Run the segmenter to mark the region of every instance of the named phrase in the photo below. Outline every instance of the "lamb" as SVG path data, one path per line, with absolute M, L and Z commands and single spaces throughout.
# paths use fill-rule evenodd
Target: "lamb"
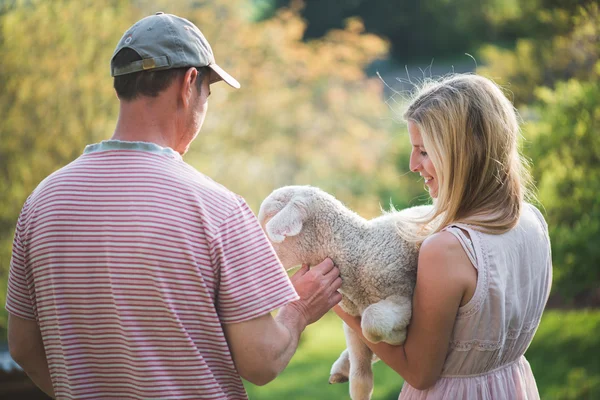
M 286 186 L 273 191 L 261 204 L 258 218 L 284 267 L 288 269 L 303 263 L 315 266 L 329 256 L 339 268 L 343 283 L 340 292 L 343 298 L 340 304 L 343 310 L 354 316 L 362 316 L 361 326 L 364 336 L 371 342 L 383 341 L 395 345 L 403 344 L 412 309 L 411 303 L 416 277 L 418 250 L 416 245 L 402 239 L 398 232 L 398 224 L 403 216 L 421 216 L 430 210 L 430 206 L 413 207 L 399 212 L 388 213 L 371 220 L 366 220 L 347 208 L 331 195 L 315 187 L 307 186 Z M 353 400 L 370 399 L 373 388 L 373 377 L 371 365 L 373 354 L 351 329 L 344 324 L 347 347 L 331 368 L 330 383 L 350 382 L 350 395 Z

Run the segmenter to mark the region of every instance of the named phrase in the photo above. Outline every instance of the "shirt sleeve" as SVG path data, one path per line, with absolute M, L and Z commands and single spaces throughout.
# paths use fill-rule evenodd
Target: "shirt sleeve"
M 249 320 L 268 313 L 286 304 L 299 298 L 289 278 L 255 216 L 244 200 L 240 198 L 237 205 L 223 222 L 212 242 L 212 251 L 216 269 L 218 271 L 220 283 L 217 295 L 217 308 L 222 323 L 237 323 Z
M 26 263 L 24 246 L 21 240 L 20 232 L 21 228 L 21 218 L 19 218 L 14 239 L 8 281 L 7 295 L 5 308 L 10 313 L 21 318 L 31 320 L 35 320 L 34 304 L 26 277 Z

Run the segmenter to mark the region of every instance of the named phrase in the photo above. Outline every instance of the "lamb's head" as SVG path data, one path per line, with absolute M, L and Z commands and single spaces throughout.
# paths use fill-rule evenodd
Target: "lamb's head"
M 329 195 L 317 188 L 309 186 L 287 186 L 275 190 L 265 199 L 261 205 L 258 216 L 259 221 L 286 270 L 302 263 L 308 263 L 312 264 L 322 261 L 325 257 L 316 245 L 317 241 L 313 213 L 320 211 L 319 204 L 322 197 Z

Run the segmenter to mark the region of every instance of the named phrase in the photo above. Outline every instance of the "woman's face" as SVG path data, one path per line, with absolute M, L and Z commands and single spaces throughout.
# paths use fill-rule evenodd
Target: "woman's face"
M 408 121 L 408 128 L 412 149 L 410 159 L 410 170 L 414 172 L 418 172 L 423 178 L 428 189 L 429 193 L 432 198 L 436 198 L 438 193 L 438 181 L 436 172 L 432 162 L 428 156 L 427 151 L 424 146 L 422 137 L 418 127 L 412 121 Z

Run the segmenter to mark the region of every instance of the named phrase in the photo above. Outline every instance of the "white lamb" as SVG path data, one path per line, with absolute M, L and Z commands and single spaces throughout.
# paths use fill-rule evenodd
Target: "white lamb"
M 402 344 L 406 337 L 406 330 L 411 318 L 411 303 L 416 277 L 418 251 L 415 245 L 403 240 L 398 233 L 399 217 L 403 215 L 421 216 L 429 210 L 430 206 L 413 207 L 399 212 L 388 213 L 372 220 L 366 220 L 347 208 L 338 200 L 318 188 L 307 186 L 288 186 L 276 190 L 263 201 L 258 216 L 260 222 L 285 268 L 289 269 L 303 263 L 315 265 L 329 256 L 339 269 L 343 282 L 340 291 L 343 296 L 341 308 L 353 316 L 362 315 L 361 325 L 364 336 L 372 342 L 382 341 L 395 345 Z M 373 377 L 371 365 L 374 353 L 344 324 L 347 347 L 332 367 L 329 383 L 350 382 L 350 395 L 353 400 L 370 399 L 373 387 Z

